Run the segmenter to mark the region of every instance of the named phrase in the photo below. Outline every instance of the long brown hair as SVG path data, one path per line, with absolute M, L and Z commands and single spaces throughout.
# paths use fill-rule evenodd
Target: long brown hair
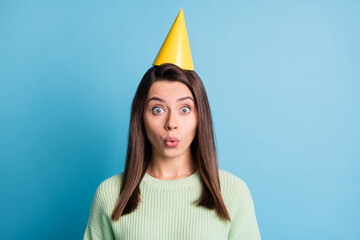
M 197 131 L 191 146 L 191 152 L 201 176 L 202 188 L 202 195 L 193 203 L 200 207 L 204 207 L 211 210 L 215 209 L 217 214 L 222 220 L 231 221 L 229 214 L 222 198 L 218 173 L 218 164 L 215 145 L 211 112 L 206 92 L 203 84 L 200 78 L 195 71 L 189 70 L 184 70 L 173 64 L 166 63 L 159 66 L 153 66 L 144 75 L 138 87 L 132 103 L 126 159 L 124 171 L 122 177 L 120 192 L 118 199 L 112 214 L 112 220 L 117 221 L 123 215 L 129 214 L 138 207 L 140 195 L 139 185 L 146 171 L 148 164 L 151 159 L 151 144 L 146 135 L 143 119 L 143 113 L 148 93 L 152 84 L 159 80 L 179 81 L 185 84 L 193 94 L 198 113 L 198 122 Z

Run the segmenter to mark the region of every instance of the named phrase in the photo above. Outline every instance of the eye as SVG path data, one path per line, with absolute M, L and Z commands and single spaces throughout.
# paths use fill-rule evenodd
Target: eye
M 189 113 L 190 112 L 190 108 L 185 106 L 186 107 L 182 107 L 180 111 L 183 113 Z M 185 111 L 184 112 L 184 110 L 185 110 Z
M 152 110 L 153 113 L 157 115 L 158 114 L 162 113 L 163 109 L 159 107 L 154 107 Z

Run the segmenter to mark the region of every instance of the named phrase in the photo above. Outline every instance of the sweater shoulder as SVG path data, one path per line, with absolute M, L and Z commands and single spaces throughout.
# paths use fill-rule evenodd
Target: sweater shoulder
M 251 196 L 249 188 L 246 182 L 241 178 L 225 170 L 220 170 L 219 168 L 219 176 L 221 193 L 224 201 L 227 206 L 233 211 L 242 202 L 246 199 L 250 197 L 251 199 Z
M 120 184 L 122 179 L 123 172 L 119 173 L 118 173 L 107 178 L 102 181 L 99 185 L 100 186 L 103 188 L 105 188 L 112 187 L 112 186 Z
M 245 187 L 247 187 L 247 185 L 245 181 L 241 178 L 235 175 L 234 174 L 222 169 L 219 169 L 219 177 L 221 188 L 227 189 L 231 188 L 230 189 L 238 188 L 236 189 L 240 190 Z
M 105 179 L 101 181 L 96 190 L 96 194 L 97 198 L 102 199 L 102 201 L 107 202 L 115 202 L 117 199 L 120 192 L 120 189 L 123 172 L 116 174 Z

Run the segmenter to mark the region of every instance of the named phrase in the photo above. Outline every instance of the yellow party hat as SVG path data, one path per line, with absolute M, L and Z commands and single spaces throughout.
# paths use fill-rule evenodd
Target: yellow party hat
M 182 7 L 170 30 L 161 48 L 158 53 L 156 58 L 154 61 L 153 65 L 160 65 L 164 63 L 172 63 L 183 69 L 188 70 L 194 70 L 190 47 L 184 17 L 183 10 Z

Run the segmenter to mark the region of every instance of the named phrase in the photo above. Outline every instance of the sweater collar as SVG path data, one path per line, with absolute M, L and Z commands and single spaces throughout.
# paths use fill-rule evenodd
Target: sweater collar
M 150 185 L 155 188 L 162 189 L 173 189 L 186 188 L 191 186 L 196 185 L 201 183 L 201 178 L 199 170 L 196 171 L 196 172 L 189 176 L 184 178 L 172 180 L 162 180 L 154 177 L 150 175 L 146 172 L 142 180 L 146 185 Z

